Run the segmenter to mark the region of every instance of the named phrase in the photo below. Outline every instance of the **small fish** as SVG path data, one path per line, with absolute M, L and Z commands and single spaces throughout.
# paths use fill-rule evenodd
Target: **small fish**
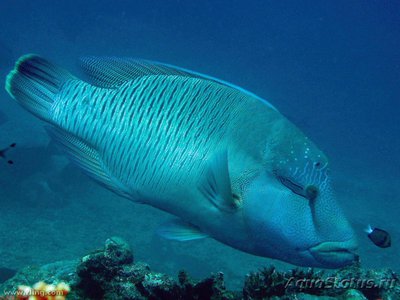
M 391 246 L 391 238 L 390 234 L 386 231 L 378 228 L 373 228 L 369 225 L 367 226 L 369 227 L 365 230 L 368 235 L 368 238 L 377 246 L 383 248 L 387 248 Z
M 5 153 L 12 148 L 14 148 L 16 145 L 16 143 L 13 143 L 11 144 L 6 148 L 0 150 L 0 158 L 7 159 Z M 11 160 L 7 160 L 8 165 L 9 164 L 13 164 L 14 162 Z

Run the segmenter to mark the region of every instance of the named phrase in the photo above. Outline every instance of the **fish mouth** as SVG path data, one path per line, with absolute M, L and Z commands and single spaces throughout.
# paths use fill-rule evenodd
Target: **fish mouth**
M 323 267 L 332 268 L 339 268 L 351 264 L 358 259 L 358 255 L 354 252 L 357 248 L 357 243 L 354 238 L 343 242 L 323 242 L 309 248 L 308 250 L 315 260 L 319 262 Z

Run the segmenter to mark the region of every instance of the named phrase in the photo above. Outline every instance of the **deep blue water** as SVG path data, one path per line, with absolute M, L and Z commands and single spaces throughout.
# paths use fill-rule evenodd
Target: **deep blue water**
M 341 203 L 359 235 L 361 260 L 367 267 L 389 267 L 400 270 L 397 258 L 399 252 L 400 168 L 400 2 L 394 1 L 105 1 L 3 0 L 0 4 L 0 76 L 3 81 L 19 55 L 33 52 L 49 58 L 78 73 L 77 60 L 82 55 L 104 55 L 137 57 L 166 62 L 198 71 L 235 83 L 267 99 L 314 140 L 331 158 L 337 189 L 341 196 Z M 73 167 L 63 168 L 67 163 L 62 156 L 56 155 L 39 121 L 21 109 L 2 89 L 0 93 L 0 148 L 15 141 L 19 146 L 10 154 L 15 162 L 12 167 L 0 160 L 0 266 L 15 269 L 29 264 L 74 258 L 102 245 L 103 241 L 111 235 L 121 235 L 133 245 L 137 259 L 147 261 L 157 270 L 173 274 L 177 269 L 186 268 L 198 277 L 213 271 L 223 270 L 235 285 L 250 270 L 266 265 L 271 261 L 240 253 L 211 240 L 183 244 L 162 240 L 152 233 L 167 215 L 154 209 L 134 205 L 112 194 L 93 183 Z M 362 230 L 368 223 L 391 231 L 394 247 L 384 250 L 377 248 L 369 242 Z

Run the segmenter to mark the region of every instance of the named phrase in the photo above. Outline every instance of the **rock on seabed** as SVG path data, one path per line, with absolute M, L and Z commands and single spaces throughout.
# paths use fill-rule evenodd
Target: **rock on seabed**
M 258 299 L 285 300 L 353 300 L 400 299 L 400 286 L 398 276 L 391 269 L 373 270 L 367 270 L 362 268 L 359 263 L 330 273 L 298 268 L 290 271 L 280 272 L 271 266 L 245 276 L 244 285 L 242 291 L 228 291 L 225 286 L 223 273 L 216 273 L 200 281 L 192 280 L 184 270 L 178 273 L 178 281 L 165 274 L 153 272 L 147 264 L 134 261 L 133 253 L 129 245 L 122 239 L 118 237 L 113 237 L 106 240 L 104 247 L 88 254 L 78 260 L 57 262 L 39 267 L 30 266 L 21 270 L 13 277 L 0 285 L 0 295 L 17 290 L 19 285 L 33 286 L 37 281 L 44 281 L 49 284 L 67 283 L 72 290 L 67 299 L 80 300 L 97 300 L 101 299 L 120 300 L 141 299 L 208 300 L 254 300 Z

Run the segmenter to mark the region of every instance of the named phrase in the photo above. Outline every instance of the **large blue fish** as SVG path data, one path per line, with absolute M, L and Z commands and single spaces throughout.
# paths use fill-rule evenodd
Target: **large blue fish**
M 331 188 L 327 158 L 305 135 L 266 101 L 247 91 L 229 83 L 205 75 L 168 65 L 141 60 L 108 58 L 88 58 L 83 60 L 83 67 L 91 83 L 80 80 L 56 65 L 36 55 L 26 55 L 19 59 L 7 78 L 6 89 L 11 96 L 30 112 L 50 124 L 49 132 L 63 147 L 73 161 L 94 179 L 114 192 L 135 202 L 147 204 L 175 215 L 177 219 L 161 226 L 159 233 L 165 237 L 182 241 L 210 237 L 237 249 L 260 256 L 275 258 L 298 265 L 333 268 L 349 264 L 355 259 L 354 250 L 356 246 L 353 232 L 338 206 Z

